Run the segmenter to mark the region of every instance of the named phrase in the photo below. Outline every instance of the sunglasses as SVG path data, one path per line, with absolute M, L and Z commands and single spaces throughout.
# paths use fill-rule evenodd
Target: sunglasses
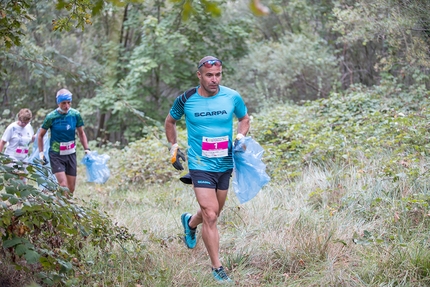
M 217 59 L 213 60 L 208 60 L 204 62 L 198 66 L 198 69 L 200 69 L 200 67 L 205 66 L 206 68 L 210 68 L 214 66 L 218 67 L 222 66 L 222 61 Z

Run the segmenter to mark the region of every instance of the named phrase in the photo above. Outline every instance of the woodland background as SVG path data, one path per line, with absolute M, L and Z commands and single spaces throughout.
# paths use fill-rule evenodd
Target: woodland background
M 56 107 L 55 92 L 66 86 L 73 94 L 73 106 L 81 112 L 92 151 L 108 154 L 111 177 L 105 184 L 86 183 L 85 166 L 78 166 L 78 185 L 73 198 L 67 198 L 53 180 L 48 169 L 36 163 L 27 167 L 20 161 L 9 167 L 10 159 L 0 153 L 0 229 L 2 248 L 0 252 L 0 286 L 215 286 L 200 234 L 196 249 L 191 251 L 184 248 L 179 217 L 185 211 L 193 212 L 197 206 L 192 190 L 177 180 L 181 174 L 170 166 L 163 126 L 164 119 L 175 97 L 186 89 L 197 84 L 196 64 L 204 55 L 214 55 L 223 60 L 223 84 L 238 90 L 247 104 L 252 119 L 250 135 L 266 149 L 263 159 L 272 180 L 251 202 L 241 205 L 231 191 L 219 221 L 222 261 L 237 286 L 430 286 L 430 190 L 429 186 L 430 136 L 430 2 L 417 0 L 333 1 L 292 0 L 242 1 L 147 1 L 91 0 L 57 1 L 3 0 L 0 7 L 0 83 L 1 107 L 0 132 L 13 120 L 20 108 L 29 107 L 35 115 L 31 125 L 37 130 L 47 113 Z M 186 147 L 186 134 L 183 122 L 179 122 L 179 145 Z M 23 185 L 13 170 L 26 168 L 28 183 Z M 78 148 L 78 161 L 83 157 L 83 150 Z
M 22 107 L 29 107 L 37 115 L 32 125 L 37 129 L 46 113 L 55 107 L 55 91 L 66 86 L 74 95 L 73 104 L 84 116 L 88 137 L 99 144 L 118 143 L 122 146 L 144 136 L 148 128 L 165 117 L 174 98 L 186 89 L 197 84 L 196 64 L 204 55 L 215 55 L 224 61 L 224 84 L 238 90 L 246 100 L 251 113 L 278 102 L 297 102 L 327 97 L 332 92 L 341 92 L 356 84 L 375 86 L 384 78 L 394 78 L 405 86 L 420 82 L 429 74 L 430 9 L 428 1 L 410 0 L 343 1 L 287 1 L 273 0 L 261 2 L 270 9 L 269 15 L 261 16 L 250 1 L 97 1 L 93 0 L 69 1 L 27 1 L 2 0 L 0 35 L 3 45 L 0 55 L 0 85 L 2 125 L 8 124 Z

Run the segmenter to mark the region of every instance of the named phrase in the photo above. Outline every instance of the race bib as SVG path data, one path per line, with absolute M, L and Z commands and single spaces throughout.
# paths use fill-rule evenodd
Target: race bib
M 221 137 L 213 137 L 215 138 L 207 137 L 203 137 L 202 142 L 202 156 L 208 157 L 210 158 L 219 157 L 223 157 L 228 156 L 228 151 L 229 137 L 227 136 L 223 136 Z
M 16 154 L 19 155 L 27 155 L 29 151 L 28 148 L 29 147 L 23 146 L 18 146 L 15 151 Z
M 60 155 L 67 155 L 72 154 L 76 152 L 75 147 L 75 142 L 73 141 L 69 141 L 71 142 L 61 142 L 60 145 Z

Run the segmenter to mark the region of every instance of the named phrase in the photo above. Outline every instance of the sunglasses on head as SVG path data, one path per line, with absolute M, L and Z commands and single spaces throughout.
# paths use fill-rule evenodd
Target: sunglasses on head
M 210 68 L 214 66 L 218 67 L 222 66 L 222 61 L 217 59 L 213 59 L 215 60 L 208 60 L 202 63 L 198 66 L 198 69 L 200 69 L 200 67 L 205 66 L 206 68 Z

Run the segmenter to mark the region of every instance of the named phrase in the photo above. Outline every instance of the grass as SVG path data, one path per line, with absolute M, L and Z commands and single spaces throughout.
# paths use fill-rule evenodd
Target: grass
M 250 202 L 240 205 L 232 190 L 219 220 L 221 259 L 237 286 L 425 286 L 430 284 L 429 219 L 428 203 L 430 198 L 424 180 L 411 182 L 406 179 L 389 180 L 378 175 L 382 159 L 357 164 L 340 166 L 330 162 L 323 166 L 310 166 L 303 171 L 302 176 L 293 181 L 271 182 Z M 75 197 L 84 201 L 98 204 L 100 208 L 108 211 L 114 222 L 127 227 L 142 243 L 139 250 L 132 256 L 118 247 L 110 256 L 125 256 L 110 268 L 107 259 L 94 263 L 94 272 L 104 272 L 99 286 L 217 286 L 210 274 L 210 262 L 200 235 L 195 249 L 189 250 L 183 245 L 180 215 L 184 212 L 195 212 L 197 204 L 191 187 L 175 179 L 166 184 L 119 186 L 111 179 L 104 185 L 86 184 L 82 166 Z
M 251 135 L 265 147 L 264 161 L 273 180 L 252 200 L 241 205 L 231 190 L 219 222 L 221 260 L 238 286 L 430 286 L 430 201 L 428 163 L 428 125 L 429 121 L 427 93 L 413 87 L 406 90 L 400 89 L 393 95 L 395 83 L 375 88 L 354 87 L 346 94 L 333 94 L 329 98 L 298 105 L 276 106 L 253 117 Z M 145 138 L 132 143 L 122 150 L 107 147 L 100 151 L 110 154 L 111 179 L 103 185 L 85 183 L 84 166 L 80 166 L 75 199 L 81 203 L 109 213 L 114 223 L 127 228 L 138 240 L 118 241 L 107 253 L 88 245 L 77 254 L 73 269 L 67 274 L 68 286 L 218 286 L 211 277 L 209 259 L 199 233 L 197 247 L 190 251 L 183 245 L 180 215 L 184 212 L 195 212 L 197 205 L 192 188 L 178 181 L 180 174 L 167 164 L 164 132 L 155 127 Z M 17 278 L 15 286 L 25 286 L 29 280 L 20 276 L 26 272 L 16 272 L 0 262 L 0 274 L 9 274 L 12 279 Z M 126 230 L 122 233 L 105 221 L 100 222 L 117 236 L 128 236 Z M 87 245 L 106 238 L 105 232 L 93 241 L 84 239 Z M 181 139 L 185 139 L 185 130 L 179 130 Z M 61 266 L 63 258 L 55 258 Z

